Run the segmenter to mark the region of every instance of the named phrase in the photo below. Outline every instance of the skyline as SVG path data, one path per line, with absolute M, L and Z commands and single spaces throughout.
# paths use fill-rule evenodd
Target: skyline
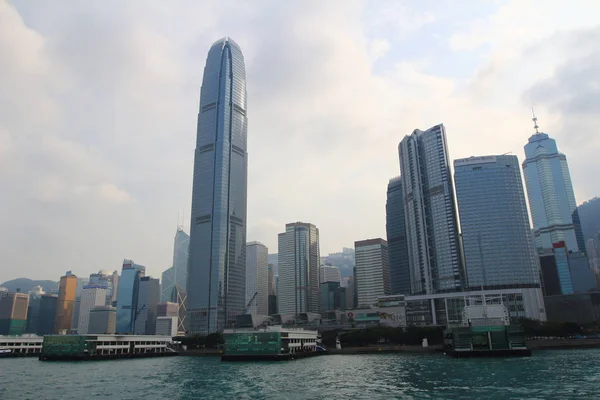
M 524 160 L 523 146 L 534 131 L 529 106 L 534 104 L 542 131 L 548 133 L 567 156 L 579 204 L 600 194 L 600 186 L 591 167 L 600 146 L 595 130 L 597 95 L 591 83 L 599 81 L 600 52 L 593 47 L 600 33 L 593 9 L 532 2 L 501 2 L 498 9 L 475 7 L 445 14 L 445 4 L 425 11 L 415 4 L 381 6 L 382 10 L 373 10 L 359 2 L 302 7 L 293 2 L 275 7 L 264 13 L 245 7 L 208 3 L 163 9 L 156 2 L 144 9 L 127 4 L 117 10 L 101 3 L 50 6 L 15 2 L 0 4 L 0 11 L 10 23 L 0 26 L 0 48 L 5 57 L 0 62 L 0 183 L 10 195 L 0 199 L 0 233 L 9 250 L 2 253 L 0 275 L 2 281 L 20 277 L 57 280 L 67 269 L 82 277 L 102 269 L 119 270 L 124 257 L 147 267 L 147 274 L 156 277 L 172 263 L 172 237 L 178 210 L 189 210 L 197 95 L 206 48 L 222 35 L 234 37 L 246 53 L 252 119 L 249 126 L 248 241 L 262 241 L 274 254 L 277 250 L 277 233 L 292 221 L 309 221 L 319 227 L 322 255 L 340 250 L 365 237 L 385 237 L 385 189 L 390 178 L 399 175 L 396 149 L 400 140 L 416 128 L 444 123 L 447 129 L 450 159 L 509 152 Z M 68 27 L 59 20 L 80 15 L 80 23 Z M 288 163 L 290 153 L 299 156 L 300 163 Z M 384 18 L 383 23 L 374 26 L 374 18 Z M 545 16 L 531 12 L 543 7 Z

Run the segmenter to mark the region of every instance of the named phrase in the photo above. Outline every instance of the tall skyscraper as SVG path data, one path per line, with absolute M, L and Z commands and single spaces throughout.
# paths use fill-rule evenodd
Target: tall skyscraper
M 98 306 L 106 306 L 107 291 L 107 287 L 92 284 L 84 286 L 81 295 L 81 299 L 78 322 L 77 329 L 77 334 L 84 335 L 88 333 L 88 329 L 90 318 L 90 313 L 92 309 Z
M 133 332 L 133 328 L 132 323 L 135 318 L 135 315 L 138 309 L 137 304 L 140 277 L 145 276 L 145 267 L 137 264 L 130 260 L 124 260 L 123 263 L 121 276 L 119 282 L 117 300 L 116 323 L 116 333 L 126 334 Z
M 174 240 L 173 265 L 162 273 L 161 282 L 161 302 L 167 302 L 170 298 L 174 285 L 177 285 L 184 290 L 185 290 L 187 282 L 187 268 L 189 252 L 189 244 L 190 238 L 188 234 L 184 232 L 180 226 L 177 230 Z
M 68 334 L 71 330 L 78 282 L 77 277 L 70 272 L 72 271 L 68 271 L 60 280 L 58 297 L 56 305 L 56 309 L 53 333 L 57 334 L 64 330 Z
M 356 270 L 355 281 L 357 297 L 357 302 L 359 307 L 369 307 L 376 304 L 378 298 L 382 296 L 389 295 L 391 290 L 389 265 L 388 246 L 387 242 L 381 238 L 358 241 L 355 242 L 355 250 Z
M 104 287 L 106 287 L 106 298 L 105 305 L 112 305 L 116 300 L 118 288 L 118 271 L 100 270 L 98 273 L 90 274 L 88 285 L 94 285 Z
M 247 264 L 246 271 L 246 304 L 251 304 L 248 313 L 251 314 L 268 315 L 268 298 L 269 294 L 268 267 L 268 250 L 266 246 L 259 242 L 255 241 L 247 244 L 246 253 Z
M 243 55 L 238 45 L 230 38 L 223 38 L 214 43 L 208 53 L 201 91 L 197 129 L 192 196 L 191 223 L 187 285 L 187 308 L 189 324 L 189 334 L 205 334 L 220 331 L 236 322 L 235 317 L 242 312 L 245 305 L 246 257 L 247 165 L 247 118 L 245 69 Z
M 27 316 L 29 300 L 29 295 L 24 293 L 8 293 L 0 298 L 0 335 L 21 335 L 25 332 L 27 324 Z
M 533 243 L 518 158 L 513 155 L 500 155 L 465 158 L 454 160 L 455 182 L 468 284 L 470 289 L 540 288 L 539 269 L 539 262 Z
M 538 131 L 537 118 L 533 117 L 536 133 L 531 136 L 524 148 L 526 159 L 522 164 L 535 234 L 536 246 L 538 250 L 552 248 L 553 243 L 564 241 L 568 251 L 585 251 L 585 245 L 578 214 L 577 207 L 566 156 L 558 151 L 556 142 L 545 133 Z
M 464 270 L 459 250 L 458 235 L 458 226 L 445 129 L 442 123 L 425 131 L 415 130 L 410 136 L 406 136 L 399 144 L 399 152 L 402 182 L 404 193 L 404 207 L 410 270 L 411 294 L 427 294 L 460 291 L 465 287 Z
M 339 268 L 331 265 L 323 265 L 319 267 L 320 277 L 320 283 L 330 282 L 334 282 L 341 283 L 341 274 Z
M 319 313 L 319 267 L 320 263 L 319 232 L 315 225 L 308 223 L 296 222 L 286 224 L 286 232 L 278 234 L 278 261 L 279 277 L 277 299 L 278 313 L 283 314 L 296 314 L 307 312 Z
M 386 216 L 386 228 L 388 247 L 391 290 L 391 294 L 411 294 L 409 254 L 408 252 L 405 219 L 404 212 L 404 198 L 402 186 L 402 177 L 397 177 L 390 180 L 387 189 Z
M 157 307 L 160 300 L 160 284 L 158 279 L 147 277 L 140 277 L 137 304 L 137 311 L 134 316 L 133 331 L 134 334 L 144 334 L 151 335 L 155 334 L 156 321 L 157 315 Z

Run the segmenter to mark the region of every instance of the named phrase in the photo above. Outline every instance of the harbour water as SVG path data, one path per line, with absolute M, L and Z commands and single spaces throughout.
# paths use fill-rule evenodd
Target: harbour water
M 162 399 L 426 399 L 600 399 L 600 349 L 570 350 L 537 351 L 529 358 L 487 359 L 453 359 L 440 354 L 416 355 L 334 355 L 282 362 L 246 363 L 223 363 L 216 357 L 183 357 L 83 362 L 40 362 L 36 358 L 0 359 L 0 399 Z

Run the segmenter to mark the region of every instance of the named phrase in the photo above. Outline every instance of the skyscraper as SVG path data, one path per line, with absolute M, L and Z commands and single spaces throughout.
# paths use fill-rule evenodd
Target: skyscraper
M 307 312 L 319 313 L 319 266 L 320 262 L 319 231 L 314 224 L 299 222 L 286 224 L 286 232 L 278 234 L 278 258 L 279 278 L 277 298 L 277 305 L 279 314 L 296 314 Z
M 254 241 L 247 244 L 246 255 L 247 259 L 246 278 L 246 304 L 251 304 L 248 313 L 251 314 L 268 315 L 268 298 L 269 294 L 268 267 L 268 250 L 266 246 L 259 242 Z
M 75 305 L 76 294 L 78 283 L 77 277 L 70 272 L 72 271 L 68 271 L 60 280 L 58 297 L 56 305 L 56 309 L 53 333 L 57 334 L 64 330 L 68 334 L 72 328 L 73 312 Z
M 458 204 L 468 285 L 470 289 L 540 288 L 538 256 L 534 249 L 518 158 L 512 155 L 500 155 L 463 158 L 454 161 L 456 195 Z
M 369 307 L 376 304 L 378 298 L 382 296 L 389 295 L 391 290 L 388 251 L 388 245 L 386 241 L 380 238 L 357 241 L 355 243 L 355 254 L 356 266 L 355 281 L 357 297 L 357 303 L 359 307 Z
M 245 305 L 247 177 L 247 119 L 245 69 L 243 55 L 238 45 L 229 38 L 223 38 L 214 43 L 209 51 L 203 77 L 198 118 L 193 180 L 189 258 L 187 284 L 187 308 L 189 324 L 189 334 L 205 334 L 220 331 L 235 322 L 235 316 L 241 313 Z
M 387 189 L 386 216 L 386 230 L 387 236 L 390 276 L 391 294 L 411 294 L 410 273 L 410 269 L 404 211 L 404 198 L 402 186 L 402 177 L 397 177 L 390 180 Z
M 147 277 L 140 277 L 137 304 L 137 310 L 134 315 L 133 332 L 135 334 L 142 334 L 153 335 L 155 332 L 157 313 L 157 307 L 160 300 L 160 284 L 158 279 Z
M 460 291 L 465 287 L 464 270 L 459 250 L 457 221 L 446 136 L 444 126 L 440 124 L 425 131 L 415 130 L 410 136 L 406 136 L 399 144 L 399 152 L 402 182 L 404 193 L 404 207 L 410 270 L 411 294 L 427 294 Z
M 117 300 L 116 323 L 116 332 L 123 334 L 131 333 L 133 329 L 132 323 L 135 318 L 135 314 L 137 310 L 137 304 L 139 285 L 139 281 L 141 277 L 145 276 L 145 267 L 137 264 L 130 260 L 124 260 L 123 263 L 121 276 L 119 280 Z
M 27 316 L 29 300 L 29 295 L 24 293 L 8 293 L 0 298 L 0 335 L 21 335 L 25 333 L 27 322 Z
M 535 234 L 536 246 L 539 250 L 552 248 L 553 243 L 564 241 L 568 251 L 585 251 L 585 245 L 578 214 L 575 197 L 566 156 L 558 151 L 556 142 L 546 134 L 538 131 L 537 118 L 533 117 L 536 133 L 531 136 L 524 148 L 526 159 L 522 164 Z
M 161 302 L 167 302 L 170 298 L 174 285 L 177 285 L 184 290 L 185 290 L 187 282 L 187 268 L 189 252 L 189 244 L 190 238 L 188 234 L 184 232 L 180 226 L 177 230 L 174 240 L 173 265 L 162 273 L 161 286 Z
M 77 329 L 77 334 L 84 335 L 88 333 L 88 329 L 90 318 L 90 313 L 92 309 L 98 306 L 106 306 L 107 287 L 92 284 L 84 286 L 81 295 L 81 299 L 78 322 Z
M 331 265 L 323 265 L 319 267 L 320 279 L 320 283 L 330 282 L 334 282 L 341 283 L 341 274 L 339 268 Z

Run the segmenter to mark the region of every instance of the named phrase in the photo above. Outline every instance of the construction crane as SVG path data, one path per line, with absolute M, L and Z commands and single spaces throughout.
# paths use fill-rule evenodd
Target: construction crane
M 242 314 L 244 315 L 247 314 L 248 311 L 252 303 L 255 299 L 257 295 L 257 293 L 256 291 L 250 300 L 247 304 Z
M 131 332 L 135 332 L 135 324 L 137 320 L 138 315 L 143 311 L 146 305 L 147 304 L 143 304 L 141 308 L 138 309 L 134 316 L 132 326 Z

